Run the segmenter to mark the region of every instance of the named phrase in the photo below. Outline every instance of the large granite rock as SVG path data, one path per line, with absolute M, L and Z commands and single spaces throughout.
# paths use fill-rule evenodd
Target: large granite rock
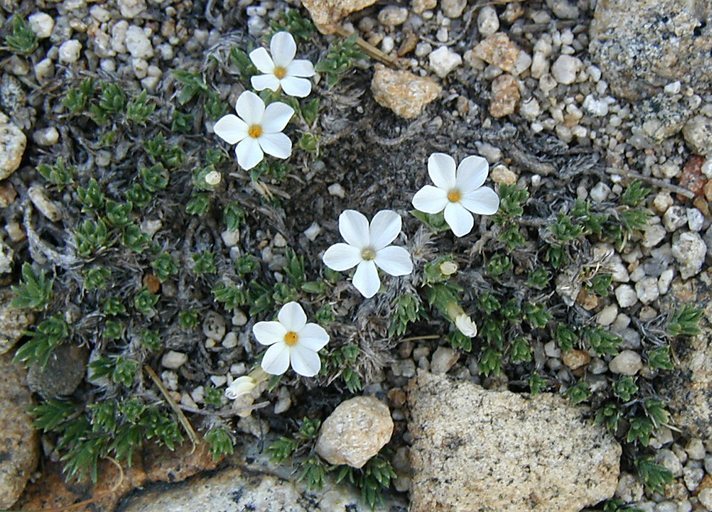
M 616 95 L 632 100 L 656 94 L 667 83 L 681 80 L 700 92 L 712 86 L 712 66 L 708 65 L 712 46 L 712 3 L 706 0 L 598 0 L 590 31 L 589 51 Z
M 0 355 L 0 495 L 0 510 L 8 509 L 17 501 L 23 491 L 31 473 L 36 467 L 39 456 L 38 436 L 32 424 L 32 419 L 27 409 L 32 405 L 31 393 L 24 385 L 25 373 L 20 365 L 12 363 L 10 354 Z
M 613 496 L 617 486 L 621 448 L 605 430 L 584 418 L 583 409 L 574 407 L 558 395 L 544 394 L 531 397 L 507 392 L 488 391 L 469 382 L 453 380 L 421 371 L 409 386 L 408 401 L 412 412 L 408 427 L 413 439 L 411 458 L 413 473 L 411 492 L 411 512 L 451 511 L 474 512 L 551 512 L 574 512 Z

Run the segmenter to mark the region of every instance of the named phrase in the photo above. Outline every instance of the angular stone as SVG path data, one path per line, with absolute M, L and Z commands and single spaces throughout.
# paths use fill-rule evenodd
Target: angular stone
M 511 72 L 514 68 L 520 53 L 518 46 L 509 39 L 505 33 L 496 33 L 491 35 L 476 45 L 472 52 L 474 56 L 507 72 Z
M 0 479 L 0 509 L 8 509 L 13 506 L 23 491 L 28 480 L 38 461 L 39 456 L 38 435 L 32 424 L 32 418 L 27 409 L 32 405 L 31 393 L 25 386 L 25 373 L 20 365 L 12 363 L 10 354 L 0 356 L 0 411 Z
M 709 22 L 710 8 L 708 0 L 691 0 L 682 2 L 678 0 L 600 0 L 597 4 L 590 30 L 590 55 L 599 66 L 614 93 L 627 99 L 634 100 L 655 94 L 670 82 L 680 80 L 700 91 L 708 90 L 712 84 L 712 69 L 709 65 L 709 56 L 712 49 L 712 26 Z
M 318 30 L 324 34 L 333 34 L 338 28 L 339 22 L 348 15 L 354 12 L 359 11 L 375 3 L 376 0 L 303 0 L 302 4 L 309 12 Z
M 496 118 L 500 118 L 514 113 L 519 102 L 520 98 L 520 92 L 515 78 L 508 74 L 503 74 L 493 80 L 492 85 L 491 98 L 489 106 L 489 111 L 492 116 Z
M 3 354 L 10 350 L 20 339 L 23 335 L 25 330 L 34 322 L 34 316 L 31 311 L 14 308 L 11 304 L 13 295 L 8 288 L 0 289 L 0 325 L 2 328 L 0 331 L 0 354 Z
M 20 165 L 25 149 L 27 140 L 25 134 L 14 124 L 9 119 L 6 115 L 0 112 L 0 180 L 5 179 L 15 172 Z
M 412 119 L 418 117 L 425 106 L 436 99 L 442 90 L 440 86 L 430 78 L 417 76 L 407 71 L 396 71 L 377 64 L 371 85 L 371 89 L 375 100 L 382 106 L 390 109 L 397 115 L 406 119 Z
M 318 454 L 330 463 L 335 465 L 346 464 L 359 469 L 371 458 L 390 440 L 394 426 L 388 407 L 373 396 L 363 396 L 350 399 L 341 403 L 323 423 L 316 445 L 316 450 Z
M 507 392 L 487 391 L 474 384 L 422 372 L 411 383 L 408 397 L 412 418 L 407 428 L 413 437 L 411 459 L 414 473 L 411 490 L 411 512 L 454 511 L 542 512 L 546 511 L 575 512 L 608 498 L 614 494 L 618 479 L 621 448 L 605 430 L 584 417 L 582 409 L 571 406 L 563 397 L 544 393 L 533 397 Z
M 46 398 L 52 398 L 70 395 L 74 392 L 84 378 L 88 353 L 86 348 L 73 345 L 65 344 L 59 346 L 53 351 L 44 367 L 38 364 L 31 365 L 28 372 L 27 383 L 30 389 Z

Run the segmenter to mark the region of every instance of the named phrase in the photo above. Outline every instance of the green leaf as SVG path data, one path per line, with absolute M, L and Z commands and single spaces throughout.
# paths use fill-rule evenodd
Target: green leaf
M 22 264 L 21 275 L 21 279 L 18 285 L 11 288 L 14 295 L 12 302 L 12 306 L 17 308 L 28 309 L 41 310 L 47 307 L 52 297 L 53 281 L 47 279 L 43 270 L 40 270 L 38 274 L 35 274 L 30 263 L 26 262 Z

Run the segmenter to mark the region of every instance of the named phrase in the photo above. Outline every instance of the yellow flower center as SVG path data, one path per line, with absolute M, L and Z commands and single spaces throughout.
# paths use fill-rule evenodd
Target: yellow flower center
M 256 124 L 252 125 L 248 128 L 248 135 L 253 138 L 258 138 L 262 135 L 263 131 L 261 125 Z
M 284 336 L 284 343 L 289 346 L 293 346 L 297 344 L 299 338 L 297 333 L 292 331 L 288 331 Z
M 371 248 L 366 248 L 362 250 L 361 256 L 363 260 L 368 261 L 374 260 L 376 256 L 376 252 Z
M 287 72 L 286 68 L 279 66 L 275 67 L 273 74 L 274 72 L 275 77 L 281 80 L 282 79 L 286 76 Z
M 448 192 L 447 197 L 448 201 L 453 202 L 453 203 L 458 202 L 461 200 L 462 196 L 461 192 L 457 189 L 452 189 Z

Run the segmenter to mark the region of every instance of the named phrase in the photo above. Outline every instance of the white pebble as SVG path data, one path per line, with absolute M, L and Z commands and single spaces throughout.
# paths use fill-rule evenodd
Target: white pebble
M 658 298 L 659 296 L 658 280 L 653 277 L 644 277 L 636 283 L 635 287 L 638 298 L 643 304 L 649 304 Z
M 462 57 L 447 47 L 443 46 L 429 54 L 429 63 L 431 68 L 440 78 L 444 78 L 453 70 L 462 64 Z
M 636 352 L 629 350 L 624 350 L 609 362 L 609 367 L 610 371 L 615 374 L 619 374 L 631 376 L 635 375 L 643 366 L 641 356 Z
M 29 27 L 38 39 L 44 39 L 51 36 L 55 23 L 53 17 L 43 12 L 38 12 L 29 16 L 28 19 Z
M 185 353 L 174 351 L 169 351 L 163 355 L 161 362 L 162 366 L 166 368 L 175 370 L 179 368 L 188 361 L 188 357 Z
M 82 47 L 81 43 L 76 40 L 70 40 L 63 42 L 59 49 L 59 61 L 66 64 L 70 64 L 75 62 L 79 59 Z
M 611 191 L 610 187 L 604 182 L 598 182 L 592 189 L 590 193 L 591 199 L 596 202 L 602 202 L 606 200 Z
M 500 25 L 496 10 L 491 5 L 485 5 L 480 11 L 477 18 L 477 24 L 480 33 L 484 38 L 497 32 L 500 26 Z
M 615 293 L 619 306 L 624 308 L 629 307 L 637 303 L 638 299 L 637 295 L 635 291 L 631 285 L 623 284 L 616 288 Z
M 221 387 L 226 384 L 227 380 L 227 377 L 223 375 L 214 375 L 209 378 L 215 387 Z
M 335 184 L 330 185 L 327 190 L 330 195 L 335 196 L 341 198 L 345 198 L 345 191 L 341 184 L 337 183 L 333 183 Z
M 314 242 L 321 232 L 321 228 L 317 222 L 313 222 L 304 232 L 304 234 L 308 240 Z
M 551 72 L 554 78 L 558 83 L 566 85 L 574 83 L 577 73 L 579 72 L 583 65 L 580 59 L 567 55 L 560 55 L 553 65 Z
M 688 226 L 691 231 L 697 232 L 703 229 L 704 222 L 704 216 L 701 211 L 696 208 L 688 208 L 686 212 Z
M 151 42 L 145 33 L 144 30 L 137 26 L 132 25 L 127 28 L 125 39 L 125 44 L 127 49 L 133 58 L 144 59 L 150 59 L 154 54 Z
M 618 307 L 614 304 L 610 304 L 603 308 L 598 314 L 596 320 L 598 324 L 604 326 L 608 326 L 612 324 L 616 319 L 618 315 Z
M 222 342 L 222 346 L 225 348 L 230 349 L 236 347 L 238 343 L 238 339 L 236 333 L 232 331 L 226 334 Z
M 33 134 L 33 138 L 34 142 L 41 146 L 51 146 L 57 143 L 59 139 L 59 133 L 57 129 L 53 126 L 37 130 Z
M 583 105 L 584 109 L 591 114 L 596 117 L 602 117 L 607 115 L 609 111 L 608 103 L 603 100 L 599 100 L 595 99 L 592 95 L 587 95 L 584 100 Z

